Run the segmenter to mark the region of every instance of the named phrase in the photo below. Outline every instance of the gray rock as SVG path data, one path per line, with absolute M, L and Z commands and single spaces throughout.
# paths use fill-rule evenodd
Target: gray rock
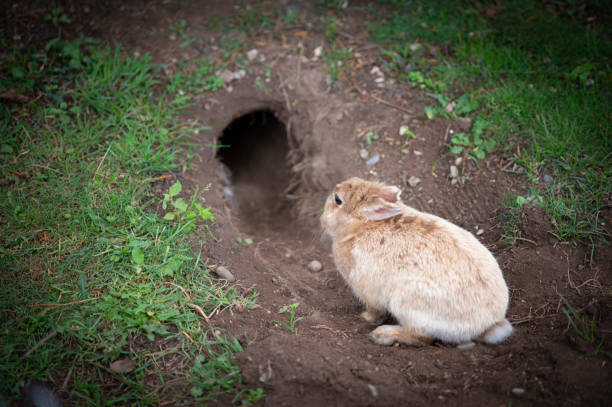
M 308 264 L 307 268 L 311 271 L 314 272 L 318 272 L 322 270 L 322 265 L 319 261 L 315 260 L 313 260 Z
M 544 174 L 543 177 L 543 181 L 546 183 L 551 183 L 553 181 L 553 177 L 548 174 Z
M 368 384 L 368 386 L 369 390 L 373 397 L 377 397 L 378 396 L 378 392 L 375 386 L 371 384 Z
M 478 229 L 476 233 L 477 236 L 479 236 L 483 234 L 484 232 L 484 230 L 482 229 Z
M 472 125 L 472 120 L 469 118 L 459 117 L 456 119 L 456 123 L 461 131 L 466 132 L 467 132 L 471 129 Z
M 421 181 L 421 179 L 415 176 L 410 176 L 407 181 L 408 185 L 411 187 L 416 187 Z
M 521 397 L 519 396 L 523 396 L 525 392 L 525 389 L 516 387 L 511 390 L 512 394 Z
M 458 345 L 457 348 L 457 349 L 464 350 L 469 350 L 474 348 L 475 347 L 475 343 L 471 341 L 469 342 L 463 343 Z
M 218 77 L 226 83 L 230 83 L 234 78 L 234 74 L 230 71 L 226 69 L 219 73 Z
M 364 148 L 365 149 L 361 149 L 359 152 L 360 157 L 365 160 L 369 157 L 369 152 Z
M 457 178 L 458 176 L 458 171 L 457 167 L 458 166 L 452 165 L 450 167 L 450 174 L 451 178 Z
M 252 61 L 256 58 L 258 54 L 258 50 L 256 49 L 252 49 L 248 51 L 246 55 L 247 55 L 247 59 L 250 61 Z
M 226 267 L 222 266 L 218 266 L 218 267 L 214 269 L 215 274 L 221 278 L 228 280 L 229 282 L 233 282 L 236 280 L 234 276 Z
M 372 157 L 367 161 L 366 160 L 366 165 L 369 166 L 370 166 L 374 165 L 380 161 L 380 156 L 378 155 L 376 155 Z
M 246 76 L 246 72 L 244 69 L 240 69 L 240 70 L 233 72 L 232 77 L 233 75 L 233 79 L 241 79 Z

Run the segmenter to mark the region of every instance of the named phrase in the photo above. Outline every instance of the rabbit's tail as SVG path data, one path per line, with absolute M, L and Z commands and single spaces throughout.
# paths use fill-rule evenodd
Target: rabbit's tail
M 502 342 L 506 339 L 511 335 L 513 331 L 513 327 L 507 319 L 502 320 L 497 322 L 491 327 L 482 334 L 478 339 L 483 342 L 490 344 L 497 344 Z

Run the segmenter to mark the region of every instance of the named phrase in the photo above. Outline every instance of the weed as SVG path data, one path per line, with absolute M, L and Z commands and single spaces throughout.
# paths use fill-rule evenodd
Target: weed
M 189 46 L 194 42 L 195 42 L 195 38 L 191 37 L 187 34 L 187 24 L 186 20 L 183 19 L 175 21 L 170 28 L 171 34 L 171 38 L 179 38 L 181 41 L 179 45 L 179 48 L 183 49 Z
M 496 141 L 491 138 L 484 138 L 483 136 L 488 125 L 488 122 L 480 117 L 477 117 L 473 124 L 471 131 L 467 134 L 461 132 L 454 134 L 451 138 L 450 151 L 454 154 L 460 154 L 464 151 L 468 153 L 470 158 L 476 160 L 485 158 L 486 154 L 492 153 L 496 146 Z
M 335 47 L 337 46 L 332 45 L 329 50 L 327 54 L 328 58 L 326 65 L 330 74 L 330 81 L 331 85 L 335 84 L 339 79 L 342 72 L 345 68 L 345 62 L 349 57 L 351 53 L 351 49 L 340 49 Z
M 569 303 L 565 297 L 561 296 L 562 301 L 565 303 L 565 307 L 562 308 L 562 312 L 566 315 L 571 326 L 578 335 L 587 342 L 594 345 L 597 342 L 595 353 L 599 353 L 608 357 L 612 357 L 611 353 L 603 348 L 604 344 L 602 339 L 598 341 L 596 333 L 596 313 L 593 313 L 593 315 L 590 319 L 585 316 L 581 315 L 579 311 Z
M 408 143 L 412 140 L 416 138 L 416 136 L 406 125 L 402 125 L 399 132 L 401 136 L 405 136 L 405 139 L 400 148 L 400 152 L 403 152 L 408 145 Z
M 378 134 L 372 131 L 368 131 L 365 135 L 365 138 L 367 145 L 371 145 L 373 140 L 374 142 L 380 138 Z
M 281 307 L 279 313 L 290 312 L 289 324 L 279 320 L 275 320 L 275 322 L 280 324 L 286 328 L 292 333 L 295 333 L 295 324 L 304 317 L 296 317 L 296 310 L 300 303 L 294 303 L 289 305 Z
M 503 233 L 502 236 L 502 241 L 508 244 L 514 244 L 520 236 L 520 231 L 518 228 L 518 222 L 521 216 L 524 204 L 527 203 L 527 199 L 520 195 L 515 196 L 511 194 L 507 194 L 503 203 L 506 208 L 506 210 L 501 217 Z

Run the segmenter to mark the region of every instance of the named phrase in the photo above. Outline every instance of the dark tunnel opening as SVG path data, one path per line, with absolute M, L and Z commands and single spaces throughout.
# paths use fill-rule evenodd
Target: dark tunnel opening
M 271 110 L 257 110 L 239 117 L 231 122 L 223 131 L 219 139 L 221 146 L 217 153 L 217 157 L 225 167 L 224 191 L 227 199 L 245 225 L 248 233 L 255 233 L 267 228 L 279 230 L 289 228 L 289 201 L 285 196 L 285 190 L 289 184 L 291 175 L 287 159 L 289 148 L 286 125 L 278 119 Z

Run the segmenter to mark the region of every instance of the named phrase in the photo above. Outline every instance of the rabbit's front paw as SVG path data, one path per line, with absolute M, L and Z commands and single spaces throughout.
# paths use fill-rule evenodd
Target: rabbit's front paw
M 360 315 L 361 318 L 367 322 L 371 324 L 379 324 L 383 322 L 385 318 L 385 312 L 376 310 L 369 307 L 367 307 L 366 311 L 362 312 Z

